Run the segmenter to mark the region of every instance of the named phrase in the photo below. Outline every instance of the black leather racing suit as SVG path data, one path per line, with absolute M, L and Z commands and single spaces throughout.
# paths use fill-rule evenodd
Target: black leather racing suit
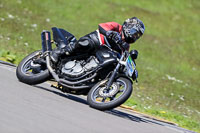
M 115 22 L 106 22 L 108 23 L 103 23 L 99 24 L 99 28 L 95 31 L 88 34 L 80 38 L 77 42 L 72 44 L 67 47 L 67 51 L 68 49 L 69 53 L 76 52 L 84 52 L 84 53 L 99 49 L 102 45 L 106 45 L 105 44 L 104 36 L 106 36 L 106 32 L 109 31 L 113 31 L 117 32 L 121 35 L 122 30 L 122 26 L 119 24 Z M 112 49 L 117 51 L 119 52 L 121 51 L 120 47 L 116 44 L 112 43 L 112 41 L 108 39 L 109 43 L 110 41 L 111 47 Z

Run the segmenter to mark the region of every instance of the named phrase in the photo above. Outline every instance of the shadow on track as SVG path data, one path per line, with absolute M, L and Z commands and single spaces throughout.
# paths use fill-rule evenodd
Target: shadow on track
M 79 96 L 73 96 L 73 95 L 60 92 L 59 92 L 55 90 L 55 91 L 41 86 L 37 85 L 33 86 L 43 90 L 50 92 L 63 97 L 69 99 L 80 103 L 87 104 L 87 101 L 83 99 L 78 97 Z
M 111 109 L 113 110 L 108 110 L 103 112 L 119 117 L 120 117 L 124 119 L 130 120 L 136 122 L 152 123 L 153 123 L 157 124 L 162 125 L 162 124 L 155 122 L 154 122 L 138 117 L 131 114 L 126 113 L 115 109 Z M 69 94 L 66 95 L 65 93 L 59 92 L 59 90 L 57 91 L 58 90 L 53 90 L 43 87 L 39 85 L 35 85 L 34 87 L 50 92 L 63 97 L 74 101 L 88 105 L 86 100 L 77 96 L 76 96 Z
M 139 117 L 135 116 L 134 115 L 119 111 L 120 110 L 112 109 L 114 110 L 103 111 L 109 114 L 111 114 L 122 118 L 136 122 L 144 122 L 146 123 L 149 122 Z

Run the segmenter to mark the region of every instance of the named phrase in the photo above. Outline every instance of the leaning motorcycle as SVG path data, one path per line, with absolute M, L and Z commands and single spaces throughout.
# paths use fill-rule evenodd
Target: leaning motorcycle
M 54 27 L 52 28 L 53 34 L 53 40 L 51 40 L 51 36 L 49 31 L 43 31 L 41 35 L 42 41 L 42 49 L 34 52 L 24 58 L 19 64 L 16 71 L 17 78 L 22 82 L 31 85 L 42 83 L 48 80 L 54 80 L 57 84 L 56 88 L 63 92 L 78 95 L 87 95 L 87 101 L 89 105 L 93 108 L 100 110 L 107 110 L 112 109 L 124 103 L 130 96 L 132 92 L 133 81 L 137 81 L 138 74 L 136 68 L 135 60 L 137 57 L 138 53 L 136 50 L 132 50 L 129 52 L 125 50 L 121 54 L 111 49 L 109 43 L 105 37 L 106 45 L 102 46 L 99 50 L 92 53 L 84 53 L 86 54 L 75 53 L 69 56 L 66 55 L 60 56 L 57 62 L 53 62 L 49 55 L 52 53 L 52 44 L 55 44 L 57 48 L 62 47 L 63 43 L 74 43 L 76 40 L 74 36 L 70 33 L 62 29 Z

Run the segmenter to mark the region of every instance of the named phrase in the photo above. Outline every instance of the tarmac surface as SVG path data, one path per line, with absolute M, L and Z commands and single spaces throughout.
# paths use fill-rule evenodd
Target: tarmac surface
M 109 133 L 107 132 L 114 133 L 192 133 L 192 132 L 176 126 L 158 121 L 146 118 L 136 114 L 128 112 L 120 108 L 108 111 L 100 111 L 90 108 L 87 104 L 85 97 L 66 94 L 63 93 L 58 90 L 51 88 L 49 83 L 45 83 L 34 86 L 32 86 L 19 82 L 16 76 L 15 71 L 15 67 L 3 64 L 0 64 L 0 133 L 67 133 Z

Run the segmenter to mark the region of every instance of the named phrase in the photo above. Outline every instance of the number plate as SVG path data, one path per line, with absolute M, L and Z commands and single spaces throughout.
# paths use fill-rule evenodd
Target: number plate
M 131 77 L 136 67 L 134 62 L 133 61 L 130 56 L 129 56 L 126 61 L 126 68 L 129 76 Z

